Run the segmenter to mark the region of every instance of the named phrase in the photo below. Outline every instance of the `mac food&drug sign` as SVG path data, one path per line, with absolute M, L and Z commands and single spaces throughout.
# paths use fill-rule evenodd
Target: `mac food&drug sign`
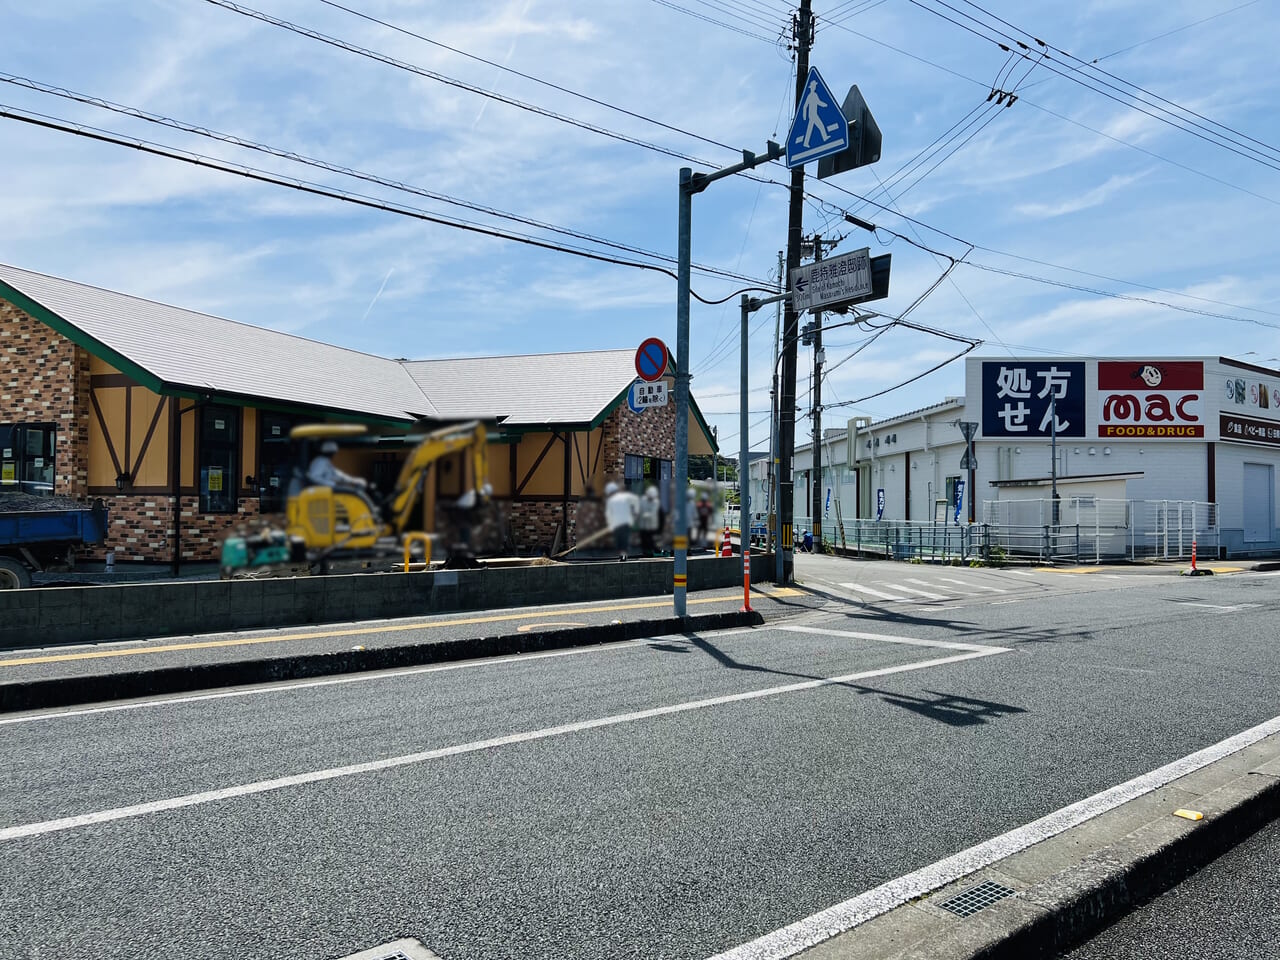
M 1168 361 L 1156 362 L 1099 360 L 1098 365 L 1098 434 L 1099 438 L 1201 439 L 1205 437 L 1204 365 L 1202 361 Z

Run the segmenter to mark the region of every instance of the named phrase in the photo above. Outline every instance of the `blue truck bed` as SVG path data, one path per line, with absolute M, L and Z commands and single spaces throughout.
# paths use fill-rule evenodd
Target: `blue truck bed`
M 94 510 L 89 507 L 79 510 L 60 510 L 16 513 L 0 511 L 0 546 L 22 546 L 50 542 L 94 543 L 101 542 L 105 533 Z

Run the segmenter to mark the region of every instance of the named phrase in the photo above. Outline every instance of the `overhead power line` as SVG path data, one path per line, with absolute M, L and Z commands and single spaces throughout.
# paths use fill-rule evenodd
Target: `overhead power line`
M 1077 63 L 1081 68 L 1111 79 L 1140 93 L 1144 96 L 1165 104 L 1184 114 L 1200 119 L 1211 125 L 1227 132 L 1241 141 L 1249 141 L 1264 148 L 1277 158 L 1280 158 L 1280 149 L 1239 131 L 1228 125 L 1221 123 L 1130 81 L 1125 80 L 1097 66 L 1097 61 L 1086 61 L 1052 44 L 1044 44 L 1048 48 Z M 989 12 L 971 0 L 960 0 L 969 6 L 1025 36 L 1032 37 L 1030 33 Z M 957 8 L 952 7 L 943 0 L 934 0 L 958 12 Z M 1033 37 L 1038 44 L 1043 42 Z
M 729 151 L 738 152 L 738 148 L 623 107 L 483 57 L 473 54 L 381 18 L 376 17 L 333 0 L 318 0 L 320 2 L 366 21 L 509 74 L 581 100 L 661 128 Z
M 502 95 L 490 90 L 390 56 L 365 48 L 228 0 L 204 0 L 208 3 L 241 15 L 387 65 L 429 79 L 593 133 L 689 162 L 712 166 L 709 162 L 654 143 L 634 137 L 533 104 Z
M 1110 134 L 1105 133 L 1078 120 L 1052 110 L 1022 96 L 1019 101 L 1026 105 L 1086 131 L 1207 180 L 1275 205 L 1280 205 L 1280 200 L 1266 196 L 1227 180 L 1173 159 Z M 987 83 L 877 38 L 853 29 L 841 23 L 835 26 L 854 36 L 979 87 L 988 88 Z
M 556 243 L 471 222 L 445 217 L 435 213 L 377 198 L 339 190 L 304 180 L 282 176 L 245 165 L 226 162 L 189 151 L 165 146 L 137 138 L 130 138 L 86 125 L 78 124 L 0 104 L 0 117 L 131 149 L 252 180 L 436 224 L 600 262 L 656 272 L 677 279 L 673 271 L 658 265 L 613 257 L 581 248 Z M 713 305 L 725 302 L 746 292 L 773 292 L 767 286 L 752 286 L 735 292 L 721 299 L 707 299 L 692 291 L 693 297 L 706 304 Z
M 657 4 L 706 22 L 757 40 L 769 43 L 774 41 L 761 35 L 689 9 L 669 0 L 652 0 Z
M 1128 84 L 1135 93 L 1076 68 L 1059 69 L 1052 58 L 1046 55 L 1043 62 L 1046 69 L 1128 108 L 1240 156 L 1280 172 L 1280 149 L 1253 139 L 1214 121 L 1209 121 L 1217 130 L 1192 120 L 1189 116 L 1208 119 L 1133 84 Z M 1010 50 L 1005 41 L 1021 49 L 1020 56 L 1030 59 L 1030 46 L 1022 40 L 959 10 L 944 0 L 931 0 L 941 6 L 956 13 L 961 19 L 957 19 L 921 0 L 906 0 L 911 4 L 1005 50 Z M 1044 52 L 1053 50 L 1068 58 L 1077 59 L 1024 31 L 1027 37 Z M 1164 101 L 1188 116 L 1182 115 L 1153 101 Z M 1095 67 L 1095 72 L 1120 80 Z M 1260 144 L 1264 149 L 1251 146 L 1247 141 Z M 1143 99 L 1140 93 L 1153 99 Z
M 625 252 L 639 255 L 670 263 L 678 262 L 674 257 L 547 222 L 504 211 L 494 207 L 466 200 L 268 145 L 99 98 L 52 86 L 37 81 L 0 72 L 0 82 L 106 110 L 166 127 L 389 188 L 556 233 Z M 756 278 L 694 263 L 691 268 L 706 274 L 749 283 L 759 282 Z

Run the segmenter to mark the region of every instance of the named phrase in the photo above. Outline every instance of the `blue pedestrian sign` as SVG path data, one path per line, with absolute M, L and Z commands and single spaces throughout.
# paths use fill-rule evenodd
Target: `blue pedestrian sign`
M 842 112 L 838 101 L 831 93 L 815 67 L 811 67 L 786 142 L 786 165 L 791 168 L 844 151 L 850 144 L 848 123 Z

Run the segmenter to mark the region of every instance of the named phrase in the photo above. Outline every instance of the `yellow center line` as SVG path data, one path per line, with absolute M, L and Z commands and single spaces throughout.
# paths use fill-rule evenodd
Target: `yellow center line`
M 335 638 L 509 621 L 564 616 L 566 612 L 581 614 L 658 608 L 671 605 L 671 599 L 650 602 L 582 608 L 567 611 L 563 608 L 544 611 L 375 627 L 355 628 L 345 630 L 301 633 L 262 637 L 250 637 L 87 652 L 0 660 L 0 667 L 20 666 L 205 649 L 273 643 L 298 640 Z M 781 597 L 802 595 L 803 591 L 785 587 L 761 592 L 764 597 Z M 736 597 L 710 597 L 689 599 L 688 604 L 730 603 L 738 601 Z

